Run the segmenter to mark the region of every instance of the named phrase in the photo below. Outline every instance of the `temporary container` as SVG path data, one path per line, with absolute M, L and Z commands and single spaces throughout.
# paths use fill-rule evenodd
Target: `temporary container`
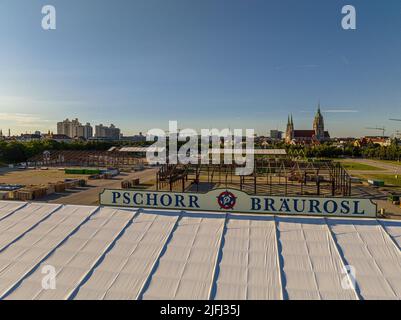
M 381 187 L 383 187 L 385 185 L 384 181 L 380 180 L 368 180 L 368 183 L 374 186 Z
M 400 195 L 399 195 L 392 194 L 388 196 L 388 200 L 392 202 L 396 201 L 400 201 Z
M 70 169 L 65 169 L 65 174 L 85 174 L 85 169 L 76 169 L 68 168 Z
M 100 172 L 100 170 L 98 169 L 84 169 L 83 172 L 84 174 L 91 175 L 99 174 Z

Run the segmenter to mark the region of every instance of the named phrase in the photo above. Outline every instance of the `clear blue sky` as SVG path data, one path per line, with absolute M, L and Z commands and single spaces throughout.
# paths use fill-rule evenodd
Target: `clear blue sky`
M 363 128 L 385 125 L 391 135 L 401 123 L 387 121 L 392 117 L 401 118 L 401 0 L 346 0 L 83 0 L 0 0 L 0 126 L 5 132 L 9 126 L 15 132 L 55 129 L 56 121 L 77 116 L 82 122 L 114 124 L 121 127 L 126 135 L 156 127 L 167 128 L 168 120 L 178 120 L 180 127 L 207 128 L 211 127 L 254 128 L 258 134 L 266 134 L 271 129 L 285 129 L 287 114 L 293 114 L 296 129 L 310 129 L 317 103 L 321 100 L 327 129 L 335 136 L 380 134 Z M 41 27 L 41 7 L 51 3 L 57 8 L 57 31 L 44 31 Z M 357 31 L 344 31 L 341 27 L 341 7 L 351 3 L 357 8 Z

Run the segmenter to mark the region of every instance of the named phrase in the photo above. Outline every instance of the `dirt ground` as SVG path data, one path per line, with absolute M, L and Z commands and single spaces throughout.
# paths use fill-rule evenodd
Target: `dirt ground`
M 139 178 L 141 183 L 141 184 L 145 183 L 150 180 L 155 178 L 156 173 L 156 169 L 148 169 L 140 172 L 122 173 L 118 176 L 112 179 L 88 180 L 88 186 L 84 188 L 78 188 L 73 190 L 69 190 L 64 193 L 54 194 L 40 200 L 46 202 L 63 204 L 86 205 L 99 205 L 99 195 L 105 188 L 114 189 L 121 189 L 121 183 L 123 180 L 127 180 Z
M 77 178 L 87 180 L 87 186 L 73 189 L 60 193 L 54 193 L 43 198 L 36 200 L 39 202 L 44 202 L 65 204 L 86 205 L 97 205 L 99 201 L 99 194 L 106 188 L 114 188 L 121 189 L 121 181 L 139 178 L 141 183 L 145 183 L 150 180 L 155 179 L 156 169 L 150 169 L 138 172 L 123 173 L 111 179 L 99 179 L 89 180 L 87 175 L 81 175 L 65 174 L 63 170 L 54 169 L 44 170 L 35 169 L 21 170 L 0 168 L 0 183 L 30 185 L 45 185 L 49 183 L 60 181 L 64 181 L 64 179 L 73 179 Z
M 78 178 L 87 179 L 88 183 L 87 187 L 68 190 L 62 193 L 55 193 L 39 200 L 39 202 L 82 205 L 98 205 L 99 195 L 105 188 L 121 188 L 121 181 L 139 178 L 144 187 L 154 189 L 152 185 L 155 181 L 156 169 L 150 169 L 138 172 L 122 173 L 118 176 L 112 179 L 88 180 L 88 175 L 66 175 L 63 170 L 54 169 L 44 170 L 13 170 L 1 168 L 0 173 L 0 183 L 17 184 L 29 185 L 38 184 L 45 184 L 53 182 L 62 181 L 68 178 Z M 384 208 L 386 212 L 386 217 L 392 219 L 401 219 L 401 208 L 392 204 L 386 200 L 388 192 L 370 186 L 354 185 L 353 189 L 359 197 L 368 197 L 378 204 L 378 209 Z M 210 188 L 217 187 L 215 186 L 209 186 L 204 190 L 198 190 L 201 192 L 207 192 Z M 179 183 L 176 187 L 182 189 Z
M 88 175 L 77 175 L 65 174 L 64 170 L 52 169 L 47 170 L 33 169 L 27 169 L 25 170 L 5 170 L 0 173 L 0 183 L 11 184 L 34 185 L 53 183 L 59 181 L 64 181 L 64 179 L 73 179 L 77 178 L 82 179 L 88 179 Z

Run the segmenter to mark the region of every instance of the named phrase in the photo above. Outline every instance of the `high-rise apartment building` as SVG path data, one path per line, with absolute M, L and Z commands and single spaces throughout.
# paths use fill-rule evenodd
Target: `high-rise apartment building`
M 93 129 L 89 122 L 84 125 L 81 125 L 77 127 L 77 135 L 78 137 L 82 137 L 86 139 L 88 139 L 92 137 L 93 135 Z
M 89 123 L 82 125 L 77 118 L 70 121 L 69 119 L 57 123 L 57 134 L 63 134 L 71 138 L 79 137 L 83 137 L 86 139 L 91 138 L 93 135 L 93 129 Z
M 110 127 L 105 126 L 102 124 L 95 126 L 95 137 L 99 139 L 119 140 L 121 135 L 121 133 L 120 129 L 111 124 Z

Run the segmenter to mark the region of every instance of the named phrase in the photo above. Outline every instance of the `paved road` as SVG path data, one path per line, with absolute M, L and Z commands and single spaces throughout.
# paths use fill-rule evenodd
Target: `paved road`
M 343 161 L 347 162 L 356 163 L 360 163 L 376 167 L 382 169 L 380 170 L 355 170 L 347 169 L 350 173 L 355 174 L 362 174 L 360 175 L 367 174 L 397 174 L 397 173 L 401 175 L 401 163 L 400 165 L 389 163 L 387 163 L 375 160 L 367 159 L 360 159 L 348 158 Z
M 68 204 L 83 205 L 98 205 L 99 198 L 99 194 L 106 188 L 112 188 L 121 189 L 121 181 L 125 180 L 129 180 L 139 178 L 141 182 L 145 182 L 150 180 L 155 179 L 156 169 L 148 169 L 144 171 L 124 174 L 119 176 L 114 179 L 102 180 L 89 180 L 90 187 L 82 191 L 75 190 L 72 194 L 67 192 L 65 196 L 59 195 L 51 196 L 47 199 L 42 199 L 40 200 L 52 203 Z

